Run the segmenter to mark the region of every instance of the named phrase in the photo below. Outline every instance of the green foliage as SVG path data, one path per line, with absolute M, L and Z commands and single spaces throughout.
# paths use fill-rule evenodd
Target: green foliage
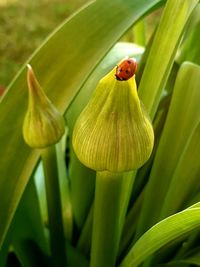
M 67 267 L 88 267 L 92 250 L 92 267 L 99 266 L 101 261 L 105 267 L 118 266 L 122 267 L 191 266 L 200 266 L 199 244 L 200 208 L 200 196 L 199 177 L 200 169 L 200 110 L 199 99 L 200 69 L 199 65 L 200 47 L 198 43 L 200 16 L 200 5 L 197 0 L 168 0 L 157 28 L 149 43 L 145 45 L 145 54 L 141 60 L 143 49 L 127 43 L 116 43 L 128 29 L 138 21 L 146 20 L 145 16 L 166 2 L 159 0 L 100 0 L 88 4 L 58 27 L 28 61 L 32 66 L 45 92 L 58 109 L 65 115 L 67 130 L 66 142 L 61 141 L 57 147 L 45 168 L 45 172 L 53 178 L 60 178 L 61 198 L 58 187 L 54 192 L 58 207 L 62 202 L 62 211 L 67 260 Z M 6 266 L 6 257 L 14 252 L 22 267 L 51 266 L 52 251 L 49 244 L 54 232 L 54 250 L 58 241 L 51 224 L 57 225 L 55 221 L 48 222 L 46 215 L 46 195 L 42 182 L 44 174 L 39 168 L 35 174 L 37 181 L 36 185 L 32 174 L 36 167 L 41 151 L 29 148 L 24 142 L 22 135 L 22 125 L 27 107 L 27 98 L 26 71 L 24 66 L 10 85 L 7 93 L 1 98 L 0 107 L 0 240 L 0 267 Z M 72 151 L 71 141 L 74 124 L 81 111 L 90 99 L 92 93 L 100 78 L 115 66 L 117 62 L 126 55 L 135 56 L 142 65 L 138 74 L 140 80 L 139 95 L 152 119 L 155 131 L 155 144 L 153 153 L 146 165 L 136 171 L 114 175 L 97 175 L 95 206 L 93 204 L 95 189 L 95 173 L 80 163 Z M 145 36 L 144 28 L 136 26 L 135 32 L 137 36 L 136 41 Z M 54 204 L 52 193 L 47 199 L 47 203 Z M 103 249 L 107 254 L 101 253 L 96 249 L 100 245 Z M 58 173 L 56 173 L 56 159 L 58 163 Z M 107 178 L 103 184 L 101 177 Z M 109 244 L 113 246 L 109 254 Z M 57 10 L 62 13 L 58 3 Z M 95 225 L 92 233 L 94 215 Z M 142 38 L 143 44 L 147 38 Z
M 184 234 L 189 232 L 194 229 L 199 227 L 200 209 L 196 208 L 194 209 L 188 209 L 167 218 L 159 223 L 155 225 L 149 230 L 137 241 L 128 254 L 122 262 L 120 267 L 126 267 L 131 266 L 129 267 L 137 266 L 156 250 L 157 250 L 166 244 Z

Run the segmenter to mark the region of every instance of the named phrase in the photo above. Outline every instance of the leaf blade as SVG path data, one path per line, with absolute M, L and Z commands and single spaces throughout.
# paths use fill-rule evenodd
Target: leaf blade
M 159 26 L 156 33 L 144 71 L 140 84 L 139 89 L 139 95 L 151 117 L 153 118 L 159 103 L 162 91 L 164 87 L 171 69 L 180 40 L 182 33 L 187 22 L 193 10 L 198 3 L 198 0 L 190 1 L 192 0 L 179 0 L 177 1 L 167 1 L 167 3 Z
M 135 267 L 142 263 L 146 258 L 159 249 L 163 246 L 167 244 L 171 241 L 189 232 L 194 229 L 198 228 L 200 225 L 199 221 L 200 219 L 200 208 L 195 208 L 193 209 L 187 209 L 181 212 L 171 216 L 167 218 L 155 225 L 142 236 L 135 244 L 120 265 L 120 267 Z

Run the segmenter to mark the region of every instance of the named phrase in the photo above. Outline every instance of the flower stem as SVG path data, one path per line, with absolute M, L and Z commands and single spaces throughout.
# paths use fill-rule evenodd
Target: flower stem
M 124 210 L 126 209 L 125 204 L 126 200 L 124 193 L 130 194 L 128 192 L 124 192 L 125 187 L 126 188 L 125 184 L 131 185 L 131 180 L 133 181 L 132 177 L 124 177 L 124 173 L 116 173 L 105 171 L 101 172 L 97 172 L 96 183 L 96 187 L 94 207 L 94 215 L 93 230 L 92 239 L 91 262 L 91 267 L 114 267 L 115 265 L 117 255 L 122 227 L 122 218 L 125 214 Z
M 42 150 L 42 156 L 45 179 L 46 193 L 47 199 L 48 215 L 50 234 L 50 244 L 53 261 L 55 267 L 63 267 L 67 266 L 66 260 L 65 245 L 65 240 L 64 235 L 62 215 L 61 202 L 60 191 L 59 187 L 58 172 L 56 154 L 55 146 L 53 145 Z

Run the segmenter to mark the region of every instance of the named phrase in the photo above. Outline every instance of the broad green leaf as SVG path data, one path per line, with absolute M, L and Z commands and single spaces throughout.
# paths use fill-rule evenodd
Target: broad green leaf
M 144 46 L 145 46 L 146 41 L 145 30 L 145 22 L 146 21 L 142 20 L 140 21 L 135 25 L 133 29 L 134 37 L 134 42 L 139 45 Z
M 198 38 L 200 33 L 200 2 L 195 9 L 192 15 L 192 17 L 186 32 L 184 39 L 177 57 L 177 62 L 180 64 L 184 62 L 185 61 L 190 61 L 200 65 L 200 39 Z
M 195 26 L 188 38 L 184 43 L 181 50 L 180 55 L 178 59 L 178 62 L 181 63 L 185 61 L 190 61 L 200 65 L 200 41 L 198 37 L 200 33 L 200 20 L 199 23 L 196 25 Z
M 199 197 L 200 193 L 199 191 L 197 195 L 198 197 L 198 201 L 191 201 L 193 202 L 188 205 L 190 208 L 200 208 L 200 206 L 199 202 L 200 196 Z M 195 199 L 194 197 L 193 199 Z M 191 205 L 192 205 L 192 206 L 191 207 Z
M 162 207 L 170 182 L 183 152 L 184 152 L 191 137 L 200 120 L 200 104 L 199 106 L 200 92 L 199 88 L 200 80 L 200 67 L 191 63 L 184 63 L 180 69 L 176 81 L 167 117 L 165 124 L 152 167 L 148 184 L 146 189 L 143 207 L 139 221 L 137 232 L 137 237 L 138 237 L 159 220 Z M 155 190 L 158 186 L 160 190 Z
M 183 31 L 193 10 L 198 3 L 198 0 L 168 0 L 162 17 L 155 36 L 150 52 L 139 87 L 139 95 L 145 106 L 148 112 L 152 118 L 154 117 L 156 110 L 158 106 L 162 91 L 165 85 L 172 66 L 177 49 L 180 42 Z
M 120 267 L 137 267 L 153 253 L 170 242 L 199 227 L 200 227 L 200 208 L 194 208 L 192 209 L 187 209 L 181 212 L 171 216 L 158 223 L 141 236 L 141 238 L 136 242 L 120 265 Z
M 97 63 L 103 58 L 108 51 L 127 29 L 135 22 L 146 13 L 165 1 L 159 0 L 128 0 L 125 2 L 122 0 L 110 0 L 112 1 L 101 0 L 90 4 L 78 12 L 59 27 L 35 53 L 29 61 L 33 67 L 40 82 L 49 97 L 60 110 L 64 112 Z M 0 109 L 0 162 L 0 193 L 1 197 L 0 208 L 0 215 L 1 219 L 0 230 L 0 246 L 1 246 L 22 194 L 30 176 L 39 156 L 39 151 L 31 149 L 25 145 L 22 137 L 21 130 L 23 119 L 27 105 L 27 93 L 25 73 L 25 66 L 10 86 L 8 91 L 1 100 Z
M 173 176 L 167 193 L 164 202 L 161 214 L 162 219 L 163 218 L 172 214 L 181 209 L 192 197 L 196 192 L 200 189 L 198 185 L 199 181 L 200 165 L 200 157 L 199 153 L 200 149 L 200 121 L 197 127 L 196 127 L 180 160 L 177 166 Z

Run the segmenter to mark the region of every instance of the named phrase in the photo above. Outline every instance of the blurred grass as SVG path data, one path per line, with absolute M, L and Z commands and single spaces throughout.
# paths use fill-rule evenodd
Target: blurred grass
M 17 72 L 24 63 L 33 52 L 52 31 L 65 19 L 89 0 L 33 0 L 26 0 L 22 1 L 18 0 L 0 0 L 0 55 L 0 89 L 6 88 Z M 146 18 L 145 25 L 145 32 L 148 40 L 158 22 L 161 10 L 158 10 Z M 134 42 L 134 38 L 133 29 L 130 29 L 122 39 L 124 41 Z
M 0 51 L 0 86 L 7 87 L 7 86 L 22 65 L 32 53 L 41 43 L 56 26 L 57 26 L 72 13 L 82 5 L 88 1 L 86 0 L 49 0 L 25 0 L 21 1 L 13 0 L 0 0 Z
M 16 0 L 0 0 L 0 55 L 0 88 L 6 88 L 17 72 L 24 63 L 33 52 L 52 31 L 65 19 L 89 0 L 22 0 L 24 1 Z M 159 20 L 161 9 L 159 9 L 145 19 L 145 33 L 148 41 Z M 122 41 L 134 42 L 134 38 L 133 29 L 131 28 L 122 39 Z

